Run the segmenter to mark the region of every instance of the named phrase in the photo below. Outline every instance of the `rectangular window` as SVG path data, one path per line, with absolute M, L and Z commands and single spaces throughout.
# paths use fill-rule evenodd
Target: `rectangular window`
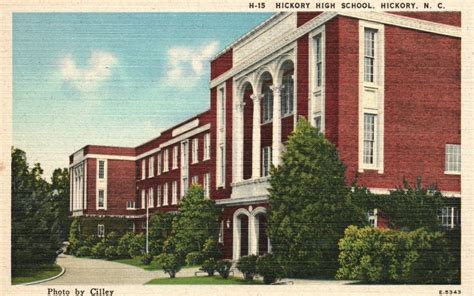
M 174 146 L 173 148 L 172 163 L 172 169 L 174 169 L 178 168 L 178 146 Z
M 314 125 L 318 132 L 321 132 L 321 117 L 320 113 L 319 113 L 314 116 Z
M 141 169 L 142 175 L 141 173 L 141 178 L 144 179 L 146 178 L 146 161 L 144 158 L 141 163 Z
M 192 142 L 192 163 L 197 163 L 199 161 L 198 158 L 199 144 L 199 140 L 198 138 L 194 138 Z
M 145 201 L 146 195 L 146 193 L 144 189 L 142 189 L 141 192 L 141 208 L 143 209 L 145 208 L 145 204 L 146 200 Z
M 204 175 L 203 185 L 204 195 L 207 198 L 211 197 L 210 196 L 210 173 L 207 173 L 205 174 Z
M 461 145 L 457 144 L 446 144 L 445 159 L 445 169 L 446 173 L 450 173 L 459 174 L 461 171 Z
M 163 206 L 167 206 L 168 204 L 168 194 L 169 192 L 168 187 L 168 183 L 165 183 L 163 186 Z
M 224 186 L 225 182 L 225 155 L 224 144 L 221 144 L 219 147 L 219 156 L 220 154 L 219 161 L 220 161 L 219 166 L 219 186 Z
M 269 146 L 262 148 L 262 176 L 268 176 L 270 171 L 270 167 L 272 158 L 272 148 Z
M 98 177 L 100 179 L 104 179 L 105 177 L 105 161 L 103 160 L 99 160 Z
M 189 188 L 188 181 L 188 177 L 183 177 L 182 180 L 182 185 L 183 193 L 182 191 L 181 195 L 183 198 L 186 194 Z
M 368 219 L 369 225 L 372 227 L 377 228 L 377 209 L 372 209 L 367 212 Z
M 161 205 L 161 187 L 159 184 L 157 187 L 157 207 L 160 207 Z
M 224 221 L 222 220 L 220 224 L 219 235 L 218 239 L 218 243 L 219 243 L 223 244 L 224 242 Z
M 204 153 L 203 160 L 207 160 L 210 159 L 210 155 L 211 153 L 210 148 L 211 150 L 211 144 L 210 133 L 206 133 L 204 137 Z
M 177 181 L 173 181 L 172 184 L 172 203 L 173 205 L 177 204 Z
M 162 163 L 161 154 L 160 152 L 157 156 L 157 175 L 160 175 L 162 171 Z
M 319 87 L 322 85 L 322 51 L 321 38 L 321 34 L 318 34 L 314 39 L 315 43 L 316 53 L 315 52 L 316 70 L 315 76 L 316 80 L 316 86 Z
M 226 101 L 225 94 L 225 90 L 224 88 L 220 88 L 219 91 L 219 131 L 221 131 L 224 129 L 225 125 L 225 111 L 226 113 L 225 107 Z
M 152 157 L 154 156 L 150 157 L 148 161 L 149 161 L 149 165 L 148 172 L 149 170 L 148 176 L 149 178 L 154 176 L 154 157 Z
M 372 165 L 376 164 L 376 159 L 375 155 L 376 147 L 376 123 L 377 115 L 373 114 L 369 114 L 365 113 L 364 116 L 364 133 L 363 160 L 364 164 L 368 164 Z
M 149 188 L 148 199 L 148 206 L 149 208 L 153 208 L 154 206 L 154 199 L 153 188 L 151 188 L 153 187 Z
M 293 104 L 294 98 L 293 100 L 294 86 L 293 76 L 290 72 L 284 76 L 282 80 L 281 99 L 281 116 L 285 116 L 289 115 L 293 113 Z
M 104 224 L 98 224 L 97 227 L 97 236 L 102 238 L 105 237 L 105 228 Z
M 371 29 L 366 28 L 364 32 L 364 82 L 374 82 L 375 70 L 375 61 L 376 63 L 375 57 L 376 55 L 375 50 L 376 38 L 377 30 Z
M 272 120 L 273 116 L 273 93 L 271 89 L 270 88 L 270 83 L 266 81 L 266 85 L 264 86 L 263 95 L 263 122 L 267 122 Z
M 98 192 L 98 208 L 100 209 L 104 209 L 105 207 L 105 190 L 101 189 L 99 189 Z
M 165 151 L 164 149 L 163 156 L 163 172 L 168 172 L 169 168 L 169 160 L 168 149 L 166 149 Z
M 135 209 L 135 202 L 133 201 L 127 201 L 127 209 Z
M 195 184 L 199 184 L 198 175 L 194 176 L 192 178 L 192 184 L 194 185 Z
M 438 214 L 438 218 L 440 223 L 443 227 L 449 228 L 453 228 L 459 226 L 460 226 L 461 221 L 460 220 L 460 212 L 459 208 L 455 207 L 444 207 L 439 210 Z

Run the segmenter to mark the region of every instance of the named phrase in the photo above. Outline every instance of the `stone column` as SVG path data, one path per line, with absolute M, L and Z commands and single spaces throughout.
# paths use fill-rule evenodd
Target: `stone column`
M 234 182 L 239 182 L 243 180 L 243 169 L 244 165 L 243 160 L 244 160 L 243 153 L 244 131 L 244 109 L 245 103 L 239 102 L 236 107 L 237 112 L 236 121 L 235 137 L 236 139 L 236 148 L 235 171 L 235 175 Z
M 261 106 L 261 100 L 264 96 L 260 94 L 253 94 L 251 97 L 253 101 L 253 118 L 252 141 L 252 179 L 255 179 L 261 177 Z
M 274 85 L 270 87 L 273 92 L 273 113 L 272 136 L 272 162 L 274 166 L 278 166 L 280 164 L 281 156 L 280 158 L 281 150 L 281 87 L 278 85 Z
M 249 231 L 248 229 L 249 237 L 249 255 L 256 255 L 258 252 L 258 221 L 254 215 L 250 215 L 249 218 Z

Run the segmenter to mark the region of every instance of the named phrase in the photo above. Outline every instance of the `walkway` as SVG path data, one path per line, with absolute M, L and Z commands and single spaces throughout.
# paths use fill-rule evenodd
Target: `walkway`
M 79 258 L 68 255 L 61 254 L 57 260 L 57 264 L 65 268 L 66 272 L 60 277 L 51 281 L 45 282 L 38 285 L 82 285 L 105 284 L 121 285 L 132 284 L 143 284 L 154 278 L 158 278 L 169 277 L 162 270 L 152 271 L 147 271 L 137 267 L 125 264 L 103 260 L 83 258 Z M 178 277 L 193 276 L 197 268 L 183 268 L 177 275 Z

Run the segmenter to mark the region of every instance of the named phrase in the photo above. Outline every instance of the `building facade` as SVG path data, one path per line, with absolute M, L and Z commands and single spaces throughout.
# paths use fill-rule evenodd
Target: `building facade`
M 461 162 L 460 156 L 461 60 L 461 18 L 458 12 L 435 13 L 431 12 L 401 13 L 361 12 L 287 12 L 276 14 L 233 43 L 211 60 L 210 109 L 167 130 L 151 141 L 134 148 L 87 146 L 70 156 L 71 216 L 122 216 L 132 220 L 135 230 L 143 228 L 147 205 L 151 213 L 158 211 L 176 211 L 180 201 L 192 183 L 202 184 L 206 195 L 222 208 L 221 240 L 226 258 L 237 259 L 243 255 L 265 253 L 271 250 L 271 244 L 265 234 L 270 165 L 279 165 L 286 142 L 299 117 L 304 117 L 334 144 L 347 168 L 346 179 L 351 182 L 357 174 L 360 184 L 379 194 L 388 194 L 390 190 L 402 184 L 404 178 L 411 181 L 422 178 L 424 184 L 434 184 L 447 196 L 459 201 Z M 458 225 L 460 220 L 459 207 L 444 208 L 439 217 L 448 228 Z M 374 225 L 382 224 L 375 210 L 369 218 Z

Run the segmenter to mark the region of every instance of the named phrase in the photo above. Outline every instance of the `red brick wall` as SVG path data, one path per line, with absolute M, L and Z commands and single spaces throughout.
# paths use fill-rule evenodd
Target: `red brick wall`
M 323 12 L 297 12 L 297 27 L 299 27 L 322 13 Z
M 297 116 L 303 116 L 307 118 L 308 114 L 308 76 L 309 72 L 308 67 L 308 36 L 307 34 L 297 39 L 297 79 L 296 83 L 297 91 L 296 103 L 297 107 Z
M 90 154 L 105 154 L 110 155 L 129 156 L 135 156 L 135 149 L 133 148 L 119 147 L 103 146 L 99 146 L 89 145 L 84 148 L 84 153 L 85 155 Z
M 339 18 L 337 17 L 328 22 L 325 27 L 326 32 L 325 35 L 325 42 L 326 46 L 325 55 L 325 115 L 325 136 L 333 143 L 337 144 L 338 134 L 338 118 L 339 84 L 339 63 L 340 59 L 339 44 Z
M 461 27 L 461 12 L 387 12 L 389 13 L 409 17 L 444 24 Z
M 290 135 L 294 128 L 294 114 L 293 116 L 289 116 L 282 118 L 282 122 L 281 127 L 282 125 L 281 139 L 282 143 L 285 143 L 288 139 L 289 135 Z
M 219 76 L 232 68 L 233 64 L 233 50 L 232 48 L 227 51 L 211 62 L 211 67 L 210 76 L 211 80 Z

